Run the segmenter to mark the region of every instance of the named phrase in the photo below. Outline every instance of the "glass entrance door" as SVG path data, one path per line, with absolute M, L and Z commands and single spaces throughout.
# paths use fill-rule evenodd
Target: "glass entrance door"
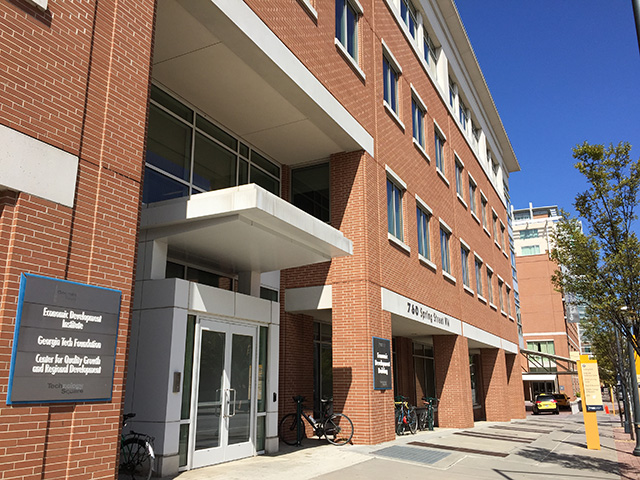
M 193 410 L 195 414 L 191 432 L 193 449 L 191 464 L 193 468 L 250 456 L 255 453 L 254 432 L 256 413 L 256 404 L 254 396 L 256 349 L 255 344 L 256 328 L 201 319 L 197 331 L 197 363 L 198 367 L 194 373 Z

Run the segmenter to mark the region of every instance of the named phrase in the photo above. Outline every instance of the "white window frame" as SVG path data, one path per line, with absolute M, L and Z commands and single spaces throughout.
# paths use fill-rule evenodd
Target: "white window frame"
M 460 237 L 461 255 L 461 273 L 463 286 L 468 292 L 472 293 L 470 277 L 469 260 L 471 256 L 471 249 L 469 245 Z
M 388 192 L 388 181 L 400 192 L 399 199 L 400 203 L 398 207 L 393 209 L 394 217 L 393 219 L 394 233 L 389 232 L 389 217 L 388 220 L 388 239 L 393 241 L 398 244 L 407 251 L 410 251 L 409 247 L 404 241 L 404 230 L 405 226 L 404 217 L 404 198 L 407 188 L 406 184 L 390 167 L 386 166 L 386 176 L 385 189 L 387 192 L 387 215 L 389 211 L 388 201 L 389 203 Z M 395 215 L 397 212 L 400 217 L 399 233 L 396 229 L 398 227 Z M 400 233 L 400 237 L 396 234 Z
M 439 218 L 440 230 L 440 234 L 441 266 L 443 275 L 455 284 L 456 281 L 455 277 L 452 275 L 451 252 L 451 242 L 452 230 L 443 219 Z M 443 246 L 442 235 L 444 231 L 446 239 L 445 245 L 446 247 L 446 252 L 443 251 Z
M 431 220 L 433 217 L 432 209 L 417 195 L 415 196 L 416 202 L 416 214 L 418 214 L 418 209 L 426 218 L 426 238 L 423 240 L 426 247 L 426 252 L 420 252 L 422 246 L 420 242 L 420 223 L 418 220 L 418 244 L 419 260 L 434 270 L 437 268 L 432 259 L 431 236 Z M 427 256 L 423 254 L 427 252 Z
M 404 125 L 401 121 L 399 116 L 400 110 L 400 77 L 402 74 L 402 68 L 383 39 L 381 40 L 383 51 L 383 64 L 386 59 L 386 61 L 390 70 L 392 70 L 395 74 L 395 79 L 393 79 L 393 87 L 395 91 L 396 106 L 395 110 L 387 101 L 384 97 L 386 96 L 387 89 L 385 85 L 388 81 L 391 82 L 391 78 L 387 79 L 383 69 L 383 103 L 385 107 L 395 118 L 395 119 L 402 127 L 404 130 Z

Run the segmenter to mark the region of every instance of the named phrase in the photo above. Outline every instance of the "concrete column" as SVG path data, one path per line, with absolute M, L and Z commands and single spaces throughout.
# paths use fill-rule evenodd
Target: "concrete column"
M 436 395 L 439 399 L 438 412 L 438 427 L 455 428 L 465 428 L 472 427 L 474 423 L 473 416 L 473 407 L 471 399 L 471 389 L 468 342 L 465 337 L 454 335 L 433 335 L 436 384 Z

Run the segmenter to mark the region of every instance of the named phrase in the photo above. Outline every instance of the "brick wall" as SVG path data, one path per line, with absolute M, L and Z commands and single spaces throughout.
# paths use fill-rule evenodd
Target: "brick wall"
M 125 0 L 97 2 L 50 0 L 47 12 L 41 13 L 21 0 L 0 3 L 0 37 L 4 46 L 0 62 L 3 90 L 0 106 L 0 123 L 80 157 L 74 208 L 68 208 L 19 192 L 0 192 L 0 237 L 5 248 L 0 249 L 0 405 L 0 462 L 3 479 L 67 478 L 82 479 L 115 478 L 118 440 L 128 345 L 129 317 L 136 250 L 154 8 L 154 2 Z M 108 402 L 6 406 L 7 384 L 13 339 L 20 273 L 32 273 L 117 289 L 122 292 L 121 314 L 119 326 L 112 400 Z
M 507 385 L 507 376 L 504 350 L 500 349 L 481 349 L 481 370 L 483 387 L 485 416 L 487 421 L 506 421 L 510 420 L 509 409 L 505 409 L 505 399 L 510 398 L 506 395 Z
M 521 365 L 522 357 L 521 355 L 507 353 L 505 356 L 505 363 L 507 375 L 507 385 L 506 389 L 508 401 L 509 415 L 511 419 L 519 419 L 526 418 L 526 412 L 524 404 L 524 394 L 522 378 L 522 369 Z
M 435 370 L 436 382 L 436 395 L 439 399 L 438 410 L 438 426 L 446 428 L 467 428 L 473 426 L 474 422 L 473 415 L 473 407 L 471 399 L 471 387 L 469 371 L 469 357 L 468 342 L 466 338 L 454 335 L 433 335 L 434 347 Z

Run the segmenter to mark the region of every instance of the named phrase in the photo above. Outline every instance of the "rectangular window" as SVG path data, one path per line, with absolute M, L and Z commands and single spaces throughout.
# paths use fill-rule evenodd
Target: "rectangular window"
M 417 208 L 417 217 L 418 239 L 418 244 L 419 254 L 426 258 L 426 259 L 431 260 L 430 251 L 430 245 L 429 224 L 431 215 L 419 206 Z
M 533 245 L 531 246 L 524 246 L 521 248 L 522 254 L 522 256 L 524 256 L 540 254 L 540 246 L 538 245 Z
M 444 176 L 445 174 L 444 149 L 444 143 L 445 141 L 443 137 L 439 132 L 437 128 L 435 130 L 435 159 L 436 167 Z
M 401 0 L 401 16 L 408 29 L 411 35 L 415 40 L 417 23 L 416 18 L 416 10 L 414 6 L 410 0 Z
M 450 233 L 441 226 L 440 231 L 440 238 L 441 256 L 442 270 L 447 273 L 451 274 L 450 253 L 449 245 L 450 237 Z
M 467 122 L 468 118 L 468 112 L 465 105 L 462 101 L 459 101 L 459 120 L 462 127 L 463 131 L 466 131 Z
M 479 296 L 483 296 L 482 279 L 482 261 L 477 257 L 475 257 L 475 267 L 476 285 L 476 289 L 477 293 Z
M 469 178 L 469 206 L 470 210 L 472 213 L 476 213 L 476 193 L 477 187 L 472 177 L 470 175 Z
M 555 361 L 545 356 L 537 356 L 531 355 L 529 358 L 529 371 L 533 373 L 545 373 L 557 371 L 557 366 Z M 527 349 L 536 351 L 547 354 L 555 355 L 554 341 L 527 341 Z
M 387 201 L 388 223 L 388 232 L 403 242 L 403 230 L 402 207 L 402 203 L 403 191 L 393 182 L 389 179 L 387 179 Z
M 514 212 L 514 220 L 526 220 L 531 219 L 531 215 L 530 211 L 526 210 L 528 211 L 518 211 Z
M 424 120 L 425 112 L 421 105 L 417 102 L 415 98 L 412 98 L 412 106 L 413 128 L 413 137 L 418 144 L 424 149 L 425 148 L 424 127 Z
M 506 235 L 504 223 L 500 222 L 500 238 L 502 243 L 502 247 L 506 252 Z
M 453 108 L 455 104 L 456 92 L 456 88 L 455 83 L 453 83 L 450 78 L 449 83 L 449 96 L 450 106 Z
M 435 65 L 435 47 L 429 35 L 425 31 L 424 36 L 424 58 L 428 65 Z
M 519 230 L 519 238 L 521 239 L 525 239 L 538 238 L 539 236 L 539 230 L 537 229 L 527 229 L 523 230 Z
M 393 112 L 398 113 L 398 84 L 399 72 L 394 67 L 392 62 L 385 55 L 383 58 L 383 76 L 384 96 L 384 100 Z
M 482 212 L 481 210 L 482 221 L 483 227 L 486 228 L 488 227 L 487 213 L 488 209 L 488 203 L 486 199 L 483 195 L 481 199 L 481 204 Z
M 511 290 L 507 285 L 506 290 L 506 295 L 505 293 L 506 299 L 505 297 L 506 305 L 506 311 L 508 316 L 511 317 L 511 300 L 510 296 Z
M 493 211 L 492 219 L 493 225 L 492 229 L 493 235 L 495 241 L 498 242 L 497 230 L 497 226 L 498 218 L 496 213 L 494 212 Z
M 295 206 L 308 213 L 325 222 L 329 222 L 330 218 L 329 213 L 330 199 L 329 176 L 330 172 L 329 167 L 329 162 L 300 168 L 291 169 L 291 190 L 292 202 Z
M 463 189 L 462 176 L 463 166 L 460 162 L 456 157 L 455 162 L 455 175 L 456 191 L 458 195 L 459 196 L 463 198 L 464 198 L 463 193 Z
M 503 288 L 504 282 L 500 279 L 498 279 L 498 293 L 499 307 L 501 312 L 504 312 L 504 305 L 503 292 Z
M 487 297 L 490 303 L 493 303 L 493 288 L 492 284 L 493 274 L 492 270 L 488 267 L 486 267 L 487 275 Z
M 464 286 L 470 287 L 469 263 L 469 249 L 461 241 L 461 256 L 462 278 Z
M 358 40 L 358 20 L 360 12 L 354 6 L 350 0 L 336 0 L 335 31 L 336 38 L 342 45 L 351 57 L 357 62 Z

